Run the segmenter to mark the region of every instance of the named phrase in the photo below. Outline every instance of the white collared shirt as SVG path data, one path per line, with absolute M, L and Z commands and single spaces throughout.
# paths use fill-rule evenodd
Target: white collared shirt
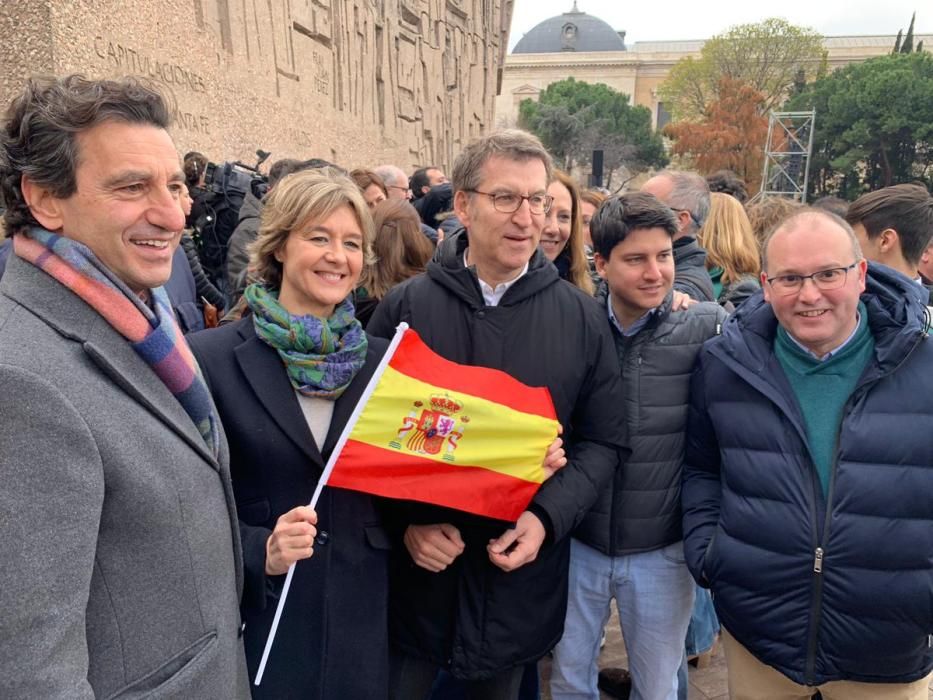
M 848 338 L 840 345 L 821 356 L 819 356 L 801 343 L 789 333 L 786 334 L 795 344 L 805 352 L 814 358 L 821 361 L 827 361 L 837 354 L 850 343 L 855 336 L 859 329 L 860 323 L 860 314 L 857 313 L 856 320 L 856 324 L 854 329 Z
M 524 266 L 517 276 L 510 280 L 499 284 L 493 287 L 477 276 L 477 277 L 486 306 L 497 306 L 508 289 L 517 282 L 520 278 L 526 274 L 529 268 L 529 264 L 527 261 Z M 466 268 L 470 267 L 467 261 L 468 248 L 464 251 L 463 263 Z

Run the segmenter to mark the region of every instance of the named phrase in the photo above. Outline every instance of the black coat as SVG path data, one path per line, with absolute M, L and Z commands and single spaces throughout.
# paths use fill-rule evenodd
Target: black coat
M 390 576 L 390 639 L 407 653 L 448 667 L 456 677 L 478 680 L 545 655 L 561 637 L 566 607 L 570 533 L 613 478 L 624 443 L 624 424 L 619 398 L 621 391 L 618 363 L 604 314 L 593 298 L 558 277 L 555 267 L 537 250 L 531 259 L 528 273 L 511 286 L 497 307 L 486 307 L 475 274 L 462 265 L 467 234 L 459 233 L 444 242 L 426 272 L 392 289 L 376 310 L 368 326 L 370 333 L 389 338 L 399 320 L 408 322 L 434 351 L 455 362 L 501 369 L 526 384 L 549 387 L 568 447 L 569 464 L 541 487 L 529 509 L 541 519 L 549 535 L 536 560 L 508 574 L 490 563 L 486 549 L 489 539 L 500 536 L 509 524 L 445 509 L 408 503 L 399 515 L 398 533 L 409 523 L 450 523 L 459 528 L 467 549 L 441 574 L 416 567 L 403 545 L 395 548 Z
M 706 250 L 702 248 L 694 236 L 685 236 L 673 241 L 673 251 L 675 262 L 675 272 L 674 289 L 685 293 L 692 298 L 698 301 L 715 301 L 714 289 L 708 272 L 706 268 Z
M 238 322 L 188 337 L 212 392 L 230 444 L 232 478 L 244 549 L 245 585 L 242 607 L 247 659 L 251 681 L 255 676 L 285 576 L 265 577 L 265 544 L 279 516 L 297 506 L 308 504 L 326 461 L 388 343 L 371 337 L 366 364 L 336 403 L 323 451 L 318 450 L 278 353 L 255 335 L 251 316 Z M 387 625 L 386 616 L 388 539 L 369 495 L 325 487 L 317 506 L 319 533 L 312 558 L 298 563 L 261 687 L 253 687 L 253 697 L 282 699 L 385 698 L 387 685 Z

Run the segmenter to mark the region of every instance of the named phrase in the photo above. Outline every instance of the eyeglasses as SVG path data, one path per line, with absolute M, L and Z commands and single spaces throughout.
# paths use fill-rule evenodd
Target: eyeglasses
M 496 210 L 502 213 L 515 213 L 521 206 L 523 201 L 527 200 L 532 214 L 546 214 L 550 209 L 554 198 L 544 193 L 537 193 L 525 196 L 513 193 L 492 193 L 475 190 L 463 190 L 490 197 Z
M 387 188 L 400 190 L 408 195 L 412 194 L 411 188 L 407 187 L 391 185 L 386 185 Z
M 859 263 L 858 261 L 846 267 L 832 268 L 818 271 L 809 275 L 799 275 L 793 274 L 777 276 L 772 278 L 767 278 L 767 281 L 778 294 L 786 295 L 798 292 L 802 289 L 805 280 L 810 279 L 818 289 L 825 291 L 840 288 L 845 284 L 848 271 L 856 267 Z

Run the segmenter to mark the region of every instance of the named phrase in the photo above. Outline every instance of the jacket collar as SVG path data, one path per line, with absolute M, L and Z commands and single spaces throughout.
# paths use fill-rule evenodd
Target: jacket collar
M 80 344 L 91 360 L 105 375 L 184 440 L 216 470 L 220 467 L 186 411 L 161 380 L 131 347 L 127 340 L 117 333 L 104 318 L 72 292 L 41 270 L 11 254 L 2 284 L 2 292 L 36 315 L 63 336 Z
M 475 272 L 463 266 L 463 254 L 469 244 L 467 229 L 461 229 L 440 243 L 433 259 L 428 263 L 427 274 L 434 280 L 459 297 L 473 308 L 479 308 L 485 305 Z M 528 271 L 506 292 L 498 306 L 509 306 L 520 302 L 536 294 L 546 287 L 561 281 L 556 268 L 540 250 L 536 249 L 528 263 Z
M 244 376 L 264 408 L 280 428 L 309 459 L 322 470 L 325 464 L 325 455 L 329 455 L 333 449 L 361 396 L 378 362 L 374 361 L 374 351 L 371 339 L 365 365 L 342 394 L 335 402 L 333 414 L 323 449 L 319 449 L 313 438 L 283 364 L 276 351 L 256 336 L 251 315 L 238 322 L 238 333 L 243 341 L 233 351 Z

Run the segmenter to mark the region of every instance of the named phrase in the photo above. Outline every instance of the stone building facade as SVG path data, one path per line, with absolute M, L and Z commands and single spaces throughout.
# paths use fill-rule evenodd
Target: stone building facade
M 646 41 L 625 45 L 625 32 L 613 29 L 608 23 L 578 10 L 575 4 L 571 11 L 542 21 L 522 37 L 505 60 L 501 90 L 497 98 L 495 125 L 510 126 L 517 122 L 519 103 L 525 99 L 536 99 L 549 84 L 571 77 L 590 83 L 601 83 L 631 96 L 633 103 L 651 109 L 654 126 L 663 126 L 669 118 L 656 91 L 677 61 L 688 56 L 699 57 L 704 41 Z M 834 36 L 824 38 L 828 69 L 833 70 L 847 64 L 890 53 L 895 43 L 895 35 L 873 35 L 869 36 Z M 923 40 L 926 47 L 933 47 L 933 35 L 917 35 L 915 41 Z
M 113 0 L 31 0 L 27 2 L 1 1 L 0 8 L 0 100 L 5 106 L 30 74 L 80 72 L 93 77 L 144 76 L 156 82 L 168 97 L 175 116 L 173 135 L 179 151 L 200 150 L 214 161 L 233 160 L 254 161 L 257 147 L 272 152 L 272 159 L 321 157 L 348 167 L 394 163 L 408 171 L 426 163 L 448 167 L 465 144 L 490 127 L 507 44 L 513 0 L 167 0 L 124 3 Z

